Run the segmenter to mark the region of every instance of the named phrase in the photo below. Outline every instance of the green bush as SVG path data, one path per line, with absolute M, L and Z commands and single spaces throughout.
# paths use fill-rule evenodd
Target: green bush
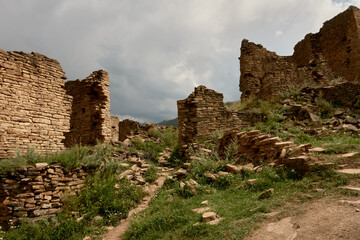
M 325 118 L 332 117 L 334 112 L 334 106 L 329 102 L 325 100 L 320 96 L 320 97 L 315 99 L 315 103 L 317 104 L 318 108 L 318 112 L 319 112 L 321 117 Z
M 144 175 L 145 181 L 149 182 L 150 183 L 154 182 L 157 178 L 157 171 L 156 167 L 152 165 L 153 166 L 151 166 L 145 171 Z

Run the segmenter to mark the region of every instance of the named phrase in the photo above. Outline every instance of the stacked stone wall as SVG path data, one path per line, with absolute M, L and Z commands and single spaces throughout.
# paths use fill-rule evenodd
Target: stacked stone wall
M 71 171 L 65 171 L 63 167 L 59 165 L 49 165 L 46 163 L 39 163 L 34 166 L 26 166 L 19 168 L 14 172 L 0 176 L 0 221 L 1 225 L 6 225 L 11 220 L 27 217 L 51 216 L 61 211 L 63 204 L 64 197 L 66 194 L 73 194 L 81 190 L 85 185 L 85 178 L 87 174 L 83 169 L 78 168 Z
M 119 141 L 119 118 L 115 116 L 111 116 L 111 137 L 112 141 Z
M 14 157 L 16 153 L 24 154 L 29 148 L 34 149 L 39 153 L 48 153 L 60 151 L 75 144 L 95 144 L 97 140 L 110 142 L 112 135 L 110 112 L 109 81 L 108 73 L 102 70 L 93 72 L 87 79 L 64 82 L 66 77 L 58 61 L 37 53 L 7 52 L 0 50 L 0 159 Z
M 64 132 L 69 131 L 70 123 L 71 97 L 66 94 L 64 87 L 64 80 L 66 78 L 60 64 L 55 60 L 37 53 L 11 52 L 6 52 L 0 49 L 0 159 L 14 156 L 17 151 L 24 152 L 30 147 L 35 148 L 39 152 L 54 152 L 64 149 Z
M 312 88 L 308 87 L 301 90 L 301 93 L 305 94 L 309 100 L 314 101 L 318 98 L 321 98 L 327 101 L 340 106 L 351 108 L 360 108 L 360 83 L 343 82 L 345 83 L 334 84 L 336 85 L 327 86 L 319 88 Z
M 186 155 L 186 152 L 190 146 L 196 149 L 198 141 L 210 136 L 215 130 L 226 130 L 237 126 L 241 126 L 241 122 L 236 113 L 227 110 L 223 102 L 223 95 L 213 90 L 208 89 L 204 86 L 200 86 L 195 88 L 194 92 L 190 94 L 188 98 L 177 102 L 178 110 L 179 149 L 180 155 Z
M 126 140 L 129 136 L 136 135 L 142 130 L 141 125 L 140 123 L 129 119 L 126 119 L 119 122 L 119 140 L 122 141 Z
M 249 98 L 255 96 L 265 99 L 269 99 L 289 90 L 294 87 L 313 86 L 325 86 L 331 84 L 332 80 L 339 78 L 351 82 L 358 82 L 360 75 L 360 37 L 359 33 L 360 21 L 360 9 L 352 6 L 345 11 L 325 23 L 318 33 L 314 34 L 309 34 L 294 47 L 294 55 L 287 57 L 277 56 L 274 52 L 270 52 L 261 46 L 244 40 L 241 47 L 240 66 L 241 75 L 240 78 L 240 90 L 242 93 L 241 99 L 244 100 Z
M 92 73 L 90 76 L 83 80 L 67 81 L 65 87 L 67 94 L 73 97 L 70 121 L 70 132 L 66 134 L 66 146 L 71 146 L 75 144 L 95 145 L 97 140 L 102 141 L 111 141 L 111 127 L 110 104 L 110 92 L 108 88 L 109 84 L 109 77 L 108 72 L 101 70 Z

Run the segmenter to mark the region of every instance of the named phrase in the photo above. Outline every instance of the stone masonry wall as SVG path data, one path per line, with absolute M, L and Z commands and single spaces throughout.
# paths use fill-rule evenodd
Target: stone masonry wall
M 334 104 L 337 104 L 344 107 L 353 108 L 360 108 L 360 83 L 343 82 L 338 84 L 323 87 L 319 88 L 313 88 L 307 87 L 301 90 L 301 93 L 305 94 L 309 100 L 313 101 L 317 98 L 321 98 Z
M 208 89 L 204 86 L 200 86 L 195 88 L 194 92 L 190 94 L 187 99 L 177 101 L 178 111 L 179 148 L 180 155 L 185 155 L 187 149 L 191 146 L 195 148 L 198 141 L 210 136 L 213 131 L 218 130 L 226 130 L 241 125 L 241 122 L 236 113 L 237 112 L 231 112 L 227 110 L 223 102 L 223 95 L 213 90 Z
M 129 119 L 126 119 L 119 122 L 119 139 L 120 141 L 124 141 L 128 136 L 134 135 L 141 131 L 141 125 L 140 123 Z
M 75 144 L 96 144 L 96 140 L 103 141 L 111 141 L 111 128 L 110 105 L 110 92 L 108 88 L 109 84 L 109 77 L 108 72 L 101 70 L 92 73 L 90 76 L 83 80 L 68 81 L 65 85 L 66 93 L 73 97 L 70 125 L 70 132 L 66 134 L 66 146 L 71 146 Z
M 0 159 L 5 158 L 12 157 L 16 151 L 25 152 L 28 147 L 35 147 L 38 152 L 54 152 L 64 149 L 64 132 L 69 131 L 70 123 L 70 111 L 72 98 L 65 93 L 64 86 L 64 79 L 66 78 L 60 64 L 55 60 L 34 52 L 30 54 L 22 52 L 6 52 L 0 49 Z
M 119 118 L 115 116 L 111 116 L 111 137 L 112 141 L 119 141 Z
M 241 76 L 240 77 L 240 90 L 242 93 L 241 100 L 247 99 L 252 96 L 256 96 L 265 99 L 269 99 L 291 89 L 292 87 L 311 86 L 325 86 L 330 84 L 332 80 L 339 77 L 346 81 L 355 82 L 359 81 L 360 67 L 360 9 L 352 6 L 350 8 L 325 23 L 318 33 L 314 34 L 309 34 L 294 47 L 294 55 L 287 57 L 278 56 L 273 52 L 267 50 L 260 45 L 253 44 L 247 40 L 243 40 L 241 48 L 240 65 Z
M 78 168 L 68 172 L 64 170 L 62 166 L 58 165 L 49 165 L 46 163 L 38 163 L 34 166 L 26 166 L 18 168 L 15 172 L 0 176 L 0 225 L 6 225 L 9 220 L 15 220 L 19 218 L 28 217 L 50 216 L 60 212 L 63 204 L 63 200 L 64 192 L 66 191 L 73 194 L 85 187 L 85 182 L 86 172 L 82 169 Z

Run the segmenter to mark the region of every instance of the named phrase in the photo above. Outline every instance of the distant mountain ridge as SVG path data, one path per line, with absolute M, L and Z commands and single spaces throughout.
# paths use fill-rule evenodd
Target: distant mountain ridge
M 157 123 L 157 125 L 164 126 L 169 126 L 178 127 L 178 118 L 173 118 L 175 119 L 165 120 L 161 122 Z

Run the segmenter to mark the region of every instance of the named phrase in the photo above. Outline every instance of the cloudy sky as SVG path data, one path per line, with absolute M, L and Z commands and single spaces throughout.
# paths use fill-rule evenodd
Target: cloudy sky
M 111 113 L 122 118 L 131 118 L 140 121 L 156 122 L 176 117 L 177 113 L 176 100 L 187 98 L 196 85 L 204 85 L 224 94 L 224 101 L 238 100 L 241 96 L 238 88 L 240 75 L 238 58 L 241 41 L 245 38 L 253 42 L 260 43 L 269 50 L 274 51 L 281 55 L 292 55 L 293 46 L 309 32 L 317 32 L 324 22 L 344 10 L 350 5 L 360 6 L 360 0 L 189 0 L 0 0 L 0 25 L 1 31 L 0 48 L 7 51 L 35 51 L 56 59 L 60 62 L 69 79 L 86 78 L 92 71 L 103 69 L 110 73 Z

